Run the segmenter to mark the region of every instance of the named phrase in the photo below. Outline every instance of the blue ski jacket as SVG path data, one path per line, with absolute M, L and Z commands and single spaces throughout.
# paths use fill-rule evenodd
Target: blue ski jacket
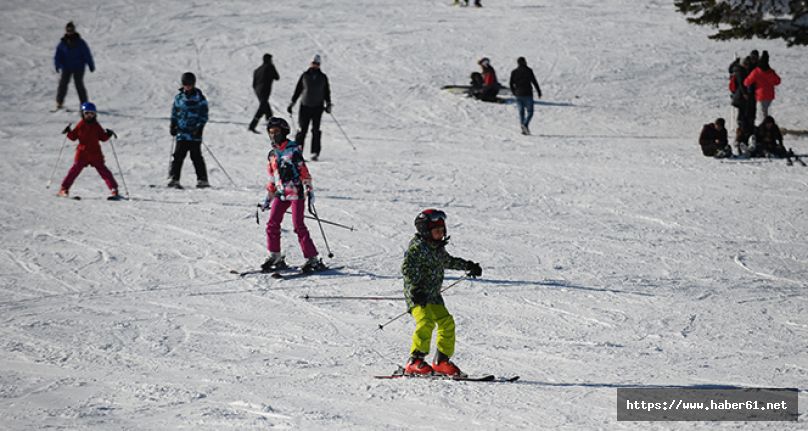
M 83 70 L 87 66 L 89 66 L 90 71 L 94 73 L 95 67 L 92 55 L 88 45 L 76 32 L 75 37 L 71 38 L 66 36 L 62 38 L 56 49 L 54 57 L 54 65 L 57 72 L 64 70 L 71 72 Z
M 201 90 L 194 88 L 190 95 L 186 94 L 181 87 L 179 93 L 175 96 L 172 108 L 171 118 L 172 128 L 176 127 L 177 133 L 176 137 L 178 141 L 182 141 L 201 142 L 204 127 L 208 120 L 208 104 L 206 99 Z

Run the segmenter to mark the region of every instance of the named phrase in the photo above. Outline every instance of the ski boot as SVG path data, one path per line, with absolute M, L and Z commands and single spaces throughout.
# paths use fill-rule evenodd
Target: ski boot
M 179 180 L 175 179 L 170 179 L 168 183 L 167 182 L 167 187 L 170 188 L 182 189 L 183 188 L 180 183 Z
M 206 180 L 198 180 L 197 185 L 196 187 L 200 189 L 207 188 L 211 187 L 208 181 Z
M 408 361 L 404 370 L 404 375 L 429 375 L 433 374 L 433 370 L 431 366 L 424 360 L 426 354 L 418 351 L 413 351 L 412 355 Z
M 448 356 L 439 351 L 436 354 L 432 367 L 435 374 L 449 376 L 466 376 L 455 364 L 450 361 Z
M 301 272 L 307 273 L 319 271 L 323 270 L 327 268 L 326 266 L 318 256 L 314 256 L 307 259 L 306 263 L 301 267 Z
M 117 201 L 124 200 L 124 197 L 120 196 L 118 190 L 116 189 L 112 189 L 111 192 L 110 196 L 106 199 L 112 201 Z
M 273 272 L 284 269 L 289 268 L 285 261 L 284 257 L 281 253 L 273 252 L 270 255 L 261 266 L 262 272 L 267 273 Z
M 60 188 L 59 192 L 57 194 L 58 197 L 69 197 L 69 193 L 68 189 L 64 188 Z

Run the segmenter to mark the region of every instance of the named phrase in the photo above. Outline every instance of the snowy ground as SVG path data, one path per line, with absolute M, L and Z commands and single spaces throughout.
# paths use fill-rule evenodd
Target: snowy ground
M 736 53 L 767 48 L 783 82 L 772 110 L 782 127 L 808 129 L 806 50 L 771 41 L 713 42 L 705 37 L 711 30 L 688 25 L 669 0 L 486 1 L 483 9 L 450 7 L 450 1 L 393 0 L 234 2 L 5 0 L 0 6 L 1 187 L 0 218 L 0 428 L 12 430 L 67 429 L 330 429 L 803 429 L 807 401 L 802 392 L 801 423 L 617 423 L 614 398 L 617 387 L 722 385 L 808 388 L 808 244 L 808 169 L 781 162 L 724 163 L 701 156 L 696 140 L 701 125 L 719 116 L 730 118 L 726 69 Z M 249 83 L 263 52 L 272 52 L 281 76 L 271 100 L 281 114 L 311 56 L 319 52 L 332 83 L 335 115 L 358 149 L 353 150 L 330 117 L 325 117 L 322 161 L 311 164 L 321 217 L 355 227 L 354 232 L 325 226 L 341 275 L 280 282 L 263 276 L 238 281 L 227 270 L 255 267 L 265 256 L 263 227 L 255 225 L 253 205 L 263 194 L 267 137 L 245 132 L 256 105 Z M 406 359 L 412 322 L 403 318 L 379 332 L 376 326 L 403 311 L 403 302 L 304 301 L 300 295 L 401 295 L 400 262 L 418 210 L 436 206 L 448 211 L 452 254 L 482 262 L 485 277 L 447 291 L 446 300 L 458 323 L 457 364 L 466 371 L 523 376 L 519 384 L 495 384 L 373 380 L 372 375 L 390 372 Z M 61 129 L 77 114 L 51 112 L 57 81 L 51 58 L 65 23 L 72 18 L 94 52 L 98 71 L 85 77 L 90 96 L 103 112 L 99 121 L 119 134 L 115 146 L 133 201 L 110 203 L 97 173 L 86 169 L 72 189 L 83 201 L 61 200 L 45 187 L 62 143 Z M 163 183 L 171 144 L 167 117 L 181 72 L 195 71 L 212 109 L 205 140 L 239 186 L 234 188 L 206 153 L 213 190 L 149 188 Z M 520 55 L 534 68 L 544 91 L 529 137 L 520 136 L 514 106 L 478 103 L 437 90 L 444 83 L 465 83 L 480 56 L 489 56 L 504 82 Z M 284 249 L 292 263 L 302 259 L 290 228 L 284 232 Z M 69 146 L 56 171 L 57 183 L 68 169 L 74 146 Z M 788 136 L 786 145 L 808 154 L 808 139 Z M 326 254 L 316 224 L 308 224 L 322 254 Z M 193 170 L 186 160 L 183 183 L 193 185 Z M 109 145 L 104 145 L 108 164 L 120 180 Z M 66 102 L 77 104 L 72 86 Z

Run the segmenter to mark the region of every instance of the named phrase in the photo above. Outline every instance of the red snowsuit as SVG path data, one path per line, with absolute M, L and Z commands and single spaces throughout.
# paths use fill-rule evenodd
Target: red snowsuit
M 105 182 L 110 190 L 117 190 L 118 185 L 109 169 L 104 165 L 104 157 L 100 147 L 100 141 L 107 141 L 109 137 L 106 132 L 97 121 L 90 123 L 81 119 L 74 129 L 67 133 L 67 138 L 73 141 L 79 141 L 76 151 L 73 165 L 64 179 L 61 186 L 63 190 L 69 190 L 75 180 L 84 168 L 89 165 L 94 167 Z

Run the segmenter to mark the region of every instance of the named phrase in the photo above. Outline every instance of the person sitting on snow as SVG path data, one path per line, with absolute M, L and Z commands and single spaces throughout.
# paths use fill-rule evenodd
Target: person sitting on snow
M 471 94 L 476 98 L 483 101 L 493 102 L 497 101 L 497 97 L 500 87 L 494 68 L 491 66 L 490 61 L 487 57 L 483 57 L 478 63 L 482 70 L 481 74 L 482 78 L 482 86 L 475 89 L 475 82 L 472 83 L 472 87 Z M 472 79 L 474 80 L 475 75 L 472 75 Z
M 733 154 L 728 143 L 727 131 L 725 127 L 725 119 L 719 118 L 713 123 L 704 124 L 699 138 L 699 142 L 704 156 L 720 158 L 729 157 Z

